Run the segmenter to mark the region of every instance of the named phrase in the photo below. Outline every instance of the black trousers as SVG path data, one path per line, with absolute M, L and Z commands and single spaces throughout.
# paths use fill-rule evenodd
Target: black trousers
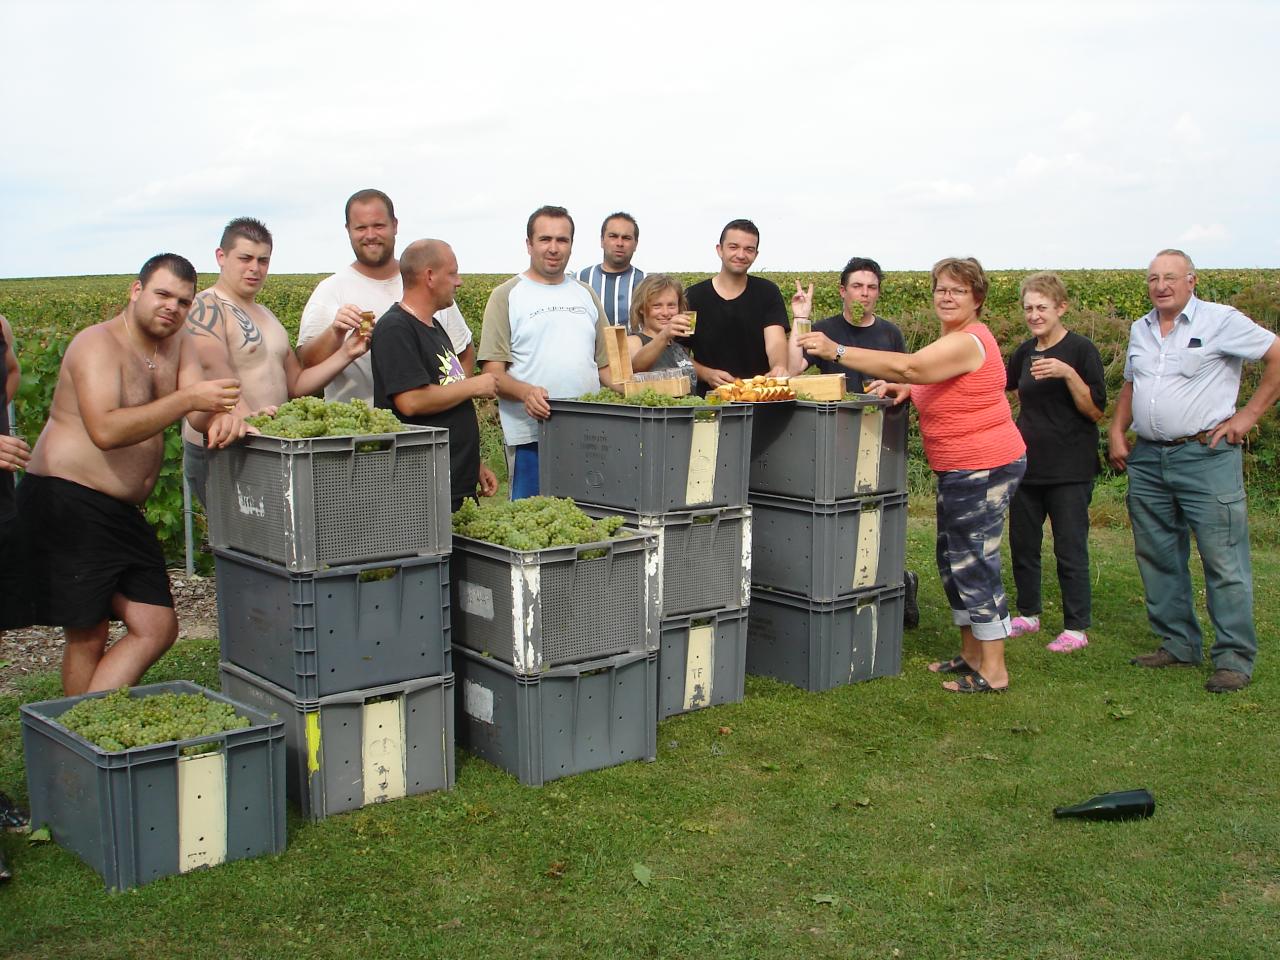
M 1038 616 L 1042 610 L 1041 580 L 1042 576 L 1041 554 L 1044 522 L 1047 516 L 1052 526 L 1057 573 L 1062 599 L 1064 629 L 1085 630 L 1091 625 L 1091 592 L 1088 549 L 1089 509 L 1094 482 L 1085 482 L 1042 485 L 1020 484 L 1010 505 L 1010 545 L 1018 611 L 1024 616 Z

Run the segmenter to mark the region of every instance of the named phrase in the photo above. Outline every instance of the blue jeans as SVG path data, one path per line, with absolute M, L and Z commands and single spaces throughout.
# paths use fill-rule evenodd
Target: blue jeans
M 1162 637 L 1162 647 L 1179 660 L 1198 664 L 1203 658 L 1203 633 L 1195 612 L 1189 567 L 1190 535 L 1194 532 L 1205 575 L 1208 614 L 1217 635 L 1210 652 L 1214 666 L 1251 674 L 1258 646 L 1253 618 L 1253 591 L 1241 449 L 1220 440 L 1216 449 L 1194 441 L 1169 447 L 1138 440 L 1128 457 L 1128 502 L 1138 567 L 1144 584 L 1148 617 L 1153 630 Z
M 975 639 L 982 641 L 1001 640 L 1010 635 L 1010 619 L 1002 580 L 1000 550 L 1006 510 L 1026 467 L 1025 456 L 1008 464 L 985 470 L 952 470 L 937 473 L 937 525 L 936 558 L 939 572 L 956 626 L 970 626 Z
M 510 499 L 517 500 L 539 495 L 539 458 L 537 441 L 515 446 L 510 486 Z

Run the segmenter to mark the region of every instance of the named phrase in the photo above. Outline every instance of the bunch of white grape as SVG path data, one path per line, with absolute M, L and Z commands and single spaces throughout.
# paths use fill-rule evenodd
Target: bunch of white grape
M 404 432 L 405 427 L 392 411 L 370 406 L 359 398 L 346 403 L 325 401 L 319 397 L 305 396 L 291 400 L 280 406 L 273 416 L 257 415 L 246 418 L 246 422 L 258 429 L 263 435 L 291 439 L 311 438 L 325 436 L 355 436 Z
M 616 537 L 624 522 L 621 516 L 611 516 L 595 520 L 579 509 L 572 499 L 538 496 L 514 501 L 487 499 L 481 504 L 468 497 L 453 517 L 453 533 L 523 551 L 536 550 L 550 547 L 603 541 Z
M 123 687 L 102 697 L 83 700 L 56 719 L 60 724 L 110 753 L 133 748 L 212 735 L 249 726 L 249 720 L 236 714 L 232 706 L 198 694 L 161 693 L 138 697 L 129 697 L 129 687 Z

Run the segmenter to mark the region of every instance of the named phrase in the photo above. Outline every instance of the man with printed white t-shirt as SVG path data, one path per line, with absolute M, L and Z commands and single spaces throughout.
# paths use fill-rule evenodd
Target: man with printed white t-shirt
M 318 284 L 304 308 L 298 334 L 298 355 L 305 367 L 320 363 L 338 349 L 349 330 L 360 329 L 361 312 L 372 312 L 378 319 L 403 297 L 403 283 L 395 248 L 398 224 L 391 199 L 379 189 L 363 189 L 350 196 L 345 207 L 345 223 L 355 260 Z M 372 404 L 374 392 L 371 358 L 367 355 L 354 362 L 324 389 L 327 401 L 347 401 L 358 398 Z M 475 352 L 470 331 L 456 303 L 435 313 L 433 319 L 447 332 L 466 376 L 474 372 Z
M 538 421 L 552 416 L 548 399 L 574 398 L 603 386 L 612 387 L 605 336 L 608 320 L 599 298 L 589 286 L 564 275 L 573 242 L 574 223 L 564 207 L 544 206 L 533 212 L 527 223 L 526 245 L 530 256 L 530 268 L 495 288 L 486 306 L 479 353 L 482 371 L 496 376 L 500 418 L 508 451 L 512 500 L 538 495 Z

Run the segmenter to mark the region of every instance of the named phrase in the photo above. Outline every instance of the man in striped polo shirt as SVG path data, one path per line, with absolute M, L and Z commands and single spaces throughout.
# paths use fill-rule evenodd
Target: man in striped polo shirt
M 608 216 L 601 226 L 601 246 L 604 258 L 602 262 L 579 271 L 576 278 L 592 288 L 602 301 L 609 324 L 627 326 L 632 292 L 644 277 L 645 273 L 631 264 L 638 242 L 639 231 L 637 222 L 629 213 L 619 211 Z

